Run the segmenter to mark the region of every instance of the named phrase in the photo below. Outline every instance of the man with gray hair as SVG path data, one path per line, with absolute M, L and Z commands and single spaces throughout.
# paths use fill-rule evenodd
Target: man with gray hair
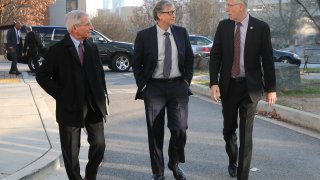
M 182 27 L 173 25 L 175 21 L 175 8 L 172 2 L 165 0 L 161 0 L 156 5 L 153 11 L 154 18 L 157 22 L 156 25 L 138 32 L 135 42 L 133 63 L 132 67 L 138 88 L 136 96 L 136 99 L 143 99 L 145 104 L 145 110 L 148 132 L 149 150 L 153 175 L 151 180 L 160 180 L 164 179 L 164 169 L 163 148 L 165 116 L 165 112 L 167 112 L 168 126 L 171 134 L 168 153 L 169 157 L 168 167 L 173 173 L 175 179 L 182 180 L 187 178 L 178 163 L 185 163 L 185 154 L 184 150 L 186 142 L 186 131 L 188 127 L 187 118 L 188 120 L 188 104 L 189 98 L 188 96 L 192 94 L 189 88 L 193 75 L 193 68 L 194 58 L 187 30 Z
M 222 106 L 222 112 L 224 120 L 223 125 L 223 133 L 226 151 L 229 158 L 228 172 L 231 177 L 237 177 L 238 180 L 247 180 L 249 177 L 249 171 L 252 154 L 252 135 L 254 119 L 258 102 L 261 98 L 264 90 L 266 93 L 266 101 L 270 107 L 276 102 L 276 82 L 271 41 L 270 28 L 266 23 L 253 17 L 247 13 L 247 0 L 225 0 L 225 10 L 229 17 L 229 19 L 222 20 L 219 24 L 215 36 L 215 40 L 210 55 L 210 78 L 211 96 L 212 100 L 217 101 L 221 98 Z M 239 126 L 239 141 L 240 144 L 238 153 L 238 148 L 236 131 Z M 238 124 L 238 115 L 239 117 L 239 125 Z
M 37 34 L 33 31 L 31 26 L 26 26 L 27 35 L 26 35 L 24 44 L 23 49 L 23 53 L 27 60 L 33 62 L 35 72 L 37 72 L 38 68 L 39 68 L 39 64 L 38 59 L 40 58 L 37 58 L 38 52 L 38 48 L 43 45 L 41 44 L 39 34 Z
M 88 15 L 84 12 L 79 10 L 75 10 L 70 12 L 66 15 L 65 22 L 69 33 L 65 35 L 64 39 L 51 47 L 45 57 L 44 61 L 36 75 L 36 80 L 42 88 L 56 100 L 56 119 L 58 123 L 62 153 L 66 171 L 70 180 L 82 180 L 80 173 L 79 157 L 81 128 L 85 127 L 88 135 L 88 143 L 90 144 L 88 156 L 89 160 L 86 166 L 84 180 L 95 180 L 97 175 L 98 168 L 103 159 L 105 147 L 104 126 L 103 119 L 105 119 L 107 114 L 106 103 L 108 99 L 104 72 L 97 47 L 87 39 L 91 36 L 93 28 Z

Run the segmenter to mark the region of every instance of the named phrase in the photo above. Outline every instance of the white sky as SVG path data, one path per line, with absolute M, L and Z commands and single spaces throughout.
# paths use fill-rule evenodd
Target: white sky
M 102 9 L 103 7 L 103 0 L 87 0 L 87 8 L 88 14 L 90 14 L 95 13 L 97 9 Z M 123 6 L 137 6 L 141 4 L 141 0 L 125 0 L 125 5 Z

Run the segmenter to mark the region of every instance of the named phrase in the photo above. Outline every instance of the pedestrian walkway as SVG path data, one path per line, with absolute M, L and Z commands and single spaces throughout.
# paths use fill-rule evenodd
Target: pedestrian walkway
M 47 166 L 55 163 L 60 154 L 57 150 L 58 141 L 52 141 L 57 139 L 57 127 L 43 101 L 41 101 L 41 96 L 39 90 L 36 86 L 27 84 L 23 81 L 22 76 L 11 75 L 8 73 L 11 63 L 3 60 L 0 60 L 0 107 L 1 111 L 0 116 L 0 121 L 1 125 L 0 132 L 0 179 L 19 179 L 25 177 L 31 177 L 34 173 Z M 20 68 L 25 70 L 26 68 Z
M 54 117 L 53 116 L 55 109 L 49 109 L 44 101 L 42 94 L 45 94 L 35 81 L 35 77 L 28 74 L 28 66 L 19 63 L 19 70 L 23 73 L 20 75 L 11 75 L 8 73 L 10 68 L 11 62 L 2 59 L 0 62 L 0 121 L 1 125 L 0 130 L 0 179 L 6 180 L 27 179 L 45 179 L 49 180 L 64 179 L 68 179 L 63 166 L 61 155 L 58 127 Z M 82 136 L 80 156 L 81 172 L 84 175 L 85 164 L 87 163 L 88 145 L 84 131 Z

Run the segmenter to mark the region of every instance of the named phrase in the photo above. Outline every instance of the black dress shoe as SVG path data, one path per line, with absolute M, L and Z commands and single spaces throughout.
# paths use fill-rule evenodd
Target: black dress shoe
M 176 180 L 186 180 L 186 177 L 183 170 L 179 167 L 178 163 L 173 164 L 169 163 L 168 164 L 168 168 L 172 171 L 174 176 Z
M 233 177 L 237 177 L 237 166 L 233 164 L 232 164 L 228 166 L 228 171 L 230 176 Z
M 165 178 L 165 176 L 156 174 L 154 174 L 150 180 L 164 180 Z
M 9 71 L 9 75 L 10 74 L 20 75 L 22 73 L 18 71 Z

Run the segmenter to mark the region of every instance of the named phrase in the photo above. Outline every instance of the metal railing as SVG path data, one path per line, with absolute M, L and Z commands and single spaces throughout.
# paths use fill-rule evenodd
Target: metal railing
M 310 64 L 314 64 L 319 63 L 320 65 L 320 48 L 305 48 L 304 51 L 304 58 L 305 62 L 303 70 L 303 72 L 307 72 L 308 74 L 308 69 L 307 65 Z

